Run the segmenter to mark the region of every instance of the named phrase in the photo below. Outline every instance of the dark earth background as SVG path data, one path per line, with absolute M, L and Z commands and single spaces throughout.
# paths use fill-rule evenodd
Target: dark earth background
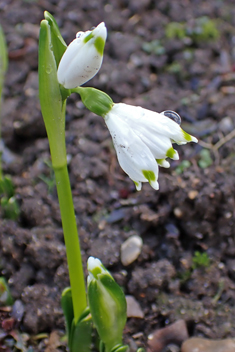
M 5 143 L 3 168 L 5 174 L 10 174 L 15 186 L 15 193 L 20 209 L 18 221 L 8 220 L 1 214 L 0 225 L 0 275 L 8 280 L 12 296 L 23 310 L 8 330 L 0 329 L 0 351 L 65 351 L 65 346 L 59 346 L 59 337 L 64 334 L 64 321 L 60 303 L 61 292 L 69 283 L 65 250 L 58 203 L 50 161 L 48 144 L 38 98 L 37 55 L 39 26 L 45 9 L 55 16 L 67 45 L 75 38 L 76 32 L 89 29 L 105 21 L 108 31 L 103 64 L 98 74 L 87 84 L 107 92 L 115 101 L 139 105 L 159 112 L 169 109 L 177 111 L 181 115 L 183 128 L 198 138 L 200 143 L 177 147 L 181 160 L 171 162 L 171 169 L 161 169 L 159 178 L 160 190 L 155 192 L 146 182 L 140 192 L 136 192 L 133 182 L 125 175 L 118 164 L 110 135 L 102 119 L 85 109 L 78 95 L 73 95 L 68 99 L 66 133 L 69 168 L 84 264 L 90 255 L 100 258 L 127 294 L 133 296 L 140 305 L 144 318 L 130 317 L 126 325 L 124 341 L 134 350 L 139 346 L 145 346 L 150 333 L 176 322 L 184 323 L 189 336 L 194 336 L 221 339 L 235 336 L 235 229 L 234 225 L 235 163 L 235 86 L 235 1 L 139 0 L 87 1 L 63 0 L 59 1 L 35 0 L 0 0 L 0 22 L 5 33 L 9 52 L 9 66 L 6 76 L 2 109 L 2 137 Z M 120 246 L 130 235 L 139 235 L 143 240 L 142 250 L 137 260 L 125 267 L 120 260 Z M 12 316 L 12 312 L 1 308 L 0 313 L 3 320 Z M 201 253 L 202 263 L 196 259 L 195 251 Z M 180 351 L 173 337 L 174 351 Z M 173 22 L 181 22 L 180 26 L 168 26 Z

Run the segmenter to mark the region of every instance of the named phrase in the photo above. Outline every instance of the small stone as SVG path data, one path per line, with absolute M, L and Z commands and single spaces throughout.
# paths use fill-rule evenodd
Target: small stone
M 198 196 L 198 191 L 194 190 L 191 190 L 188 194 L 189 199 L 193 200 L 194 199 Z
M 183 212 L 180 208 L 176 207 L 175 209 L 174 207 L 173 213 L 174 211 L 174 215 L 178 218 L 182 218 L 183 214 Z
M 127 316 L 128 318 L 132 317 L 137 318 L 144 318 L 144 314 L 139 304 L 133 296 L 129 295 L 126 296 L 127 308 Z
M 235 339 L 234 339 L 212 340 L 203 338 L 198 338 L 194 337 L 196 338 L 191 338 L 185 341 L 182 346 L 181 348 L 181 352 L 234 352 L 235 350 Z
M 132 235 L 134 236 L 130 236 L 121 246 L 121 261 L 124 266 L 126 266 L 130 264 L 136 260 L 141 252 L 142 247 L 143 243 L 142 238 L 136 235 Z
M 234 128 L 234 126 L 233 121 L 231 117 L 227 116 L 228 117 L 225 117 L 221 120 L 219 124 L 219 128 L 222 132 L 227 133 L 231 132 Z
M 21 322 L 22 319 L 25 311 L 24 306 L 21 300 L 16 300 L 13 305 L 12 308 L 12 316 L 17 322 Z
M 161 329 L 159 329 L 154 332 L 150 335 L 148 337 L 148 348 L 149 346 L 148 352 L 161 352 L 164 348 L 170 344 L 174 344 L 179 346 L 180 344 L 188 338 L 188 333 L 185 321 L 181 319 L 174 323 L 167 326 Z M 189 350 L 192 352 L 196 352 L 197 351 L 193 351 Z
M 60 351 L 57 349 L 58 345 L 59 347 L 61 343 L 60 341 L 61 337 L 58 333 L 57 331 L 52 331 L 52 333 L 50 335 L 48 342 L 47 349 L 46 347 L 45 352 L 55 352 Z

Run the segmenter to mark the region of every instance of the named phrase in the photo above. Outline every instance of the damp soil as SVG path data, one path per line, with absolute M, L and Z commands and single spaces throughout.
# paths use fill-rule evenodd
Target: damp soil
M 0 21 L 5 33 L 9 52 L 9 65 L 6 77 L 2 107 L 3 171 L 12 177 L 20 213 L 17 221 L 5 219 L 2 211 L 0 221 L 0 275 L 8 280 L 12 296 L 18 303 L 22 314 L 14 328 L 14 339 L 24 336 L 33 351 L 65 351 L 65 346 L 48 347 L 48 336 L 50 344 L 64 334 L 64 320 L 60 304 L 61 291 L 69 284 L 66 255 L 57 196 L 51 168 L 49 148 L 38 98 L 37 54 L 39 25 L 45 9 L 55 16 L 65 40 L 68 44 L 79 30 L 87 30 L 104 20 L 109 31 L 102 68 L 88 84 L 108 93 L 114 101 L 139 105 L 159 112 L 170 109 L 178 112 L 182 119 L 182 128 L 199 138 L 199 143 L 176 147 L 180 156 L 180 161 L 171 161 L 171 169 L 160 169 L 159 181 L 160 189 L 156 192 L 146 183 L 138 193 L 132 181 L 125 175 L 118 164 L 110 136 L 101 118 L 86 110 L 77 94 L 68 99 L 66 122 L 66 139 L 71 183 L 84 265 L 89 256 L 98 257 L 111 272 L 126 294 L 133 296 L 140 305 L 144 318 L 129 318 L 124 333 L 124 339 L 134 351 L 138 346 L 146 346 L 148 335 L 154 331 L 182 319 L 187 323 L 189 336 L 200 336 L 216 339 L 235 336 L 235 216 L 234 211 L 235 177 L 235 140 L 234 136 L 235 116 L 235 26 L 235 10 L 233 1 L 186 1 L 116 0 L 106 1 L 86 0 L 36 1 L 2 0 L 0 6 Z M 143 247 L 138 259 L 128 266 L 122 264 L 120 258 L 121 245 L 130 235 L 139 235 L 143 241 Z M 206 265 L 195 264 L 195 252 L 206 253 L 207 259 Z M 180 23 L 185 32 L 169 33 L 169 23 Z M 0 351 L 15 351 L 15 347 L 6 347 L 6 340 L 0 337 Z M 203 37 L 203 21 L 210 23 L 212 30 Z M 0 310 L 2 322 L 9 313 L 5 308 Z M 213 32 L 214 25 L 218 32 Z

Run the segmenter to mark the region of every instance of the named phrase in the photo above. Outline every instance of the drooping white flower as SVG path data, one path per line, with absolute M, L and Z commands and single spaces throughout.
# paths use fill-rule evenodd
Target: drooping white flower
M 58 80 L 60 84 L 64 86 L 65 88 L 70 89 L 77 87 L 83 84 L 92 78 L 99 70 L 101 66 L 103 58 L 103 52 L 106 39 L 107 35 L 107 30 L 105 26 L 104 22 L 102 22 L 94 29 L 90 31 L 82 32 L 78 32 L 75 39 L 70 43 L 60 61 L 57 73 Z
M 159 189 L 158 178 L 158 165 L 168 168 L 170 165 L 166 158 L 178 160 L 179 156 L 177 151 L 173 149 L 172 142 L 179 144 L 184 144 L 191 141 L 197 143 L 197 139 L 184 131 L 177 122 L 169 117 L 176 115 L 180 118 L 176 113 L 168 111 L 160 113 L 155 112 L 139 107 L 121 103 L 114 104 L 108 113 L 103 117 L 111 134 L 116 151 L 119 163 L 122 168 L 134 182 L 137 190 L 141 190 L 142 182 L 149 182 L 152 187 L 157 190 Z

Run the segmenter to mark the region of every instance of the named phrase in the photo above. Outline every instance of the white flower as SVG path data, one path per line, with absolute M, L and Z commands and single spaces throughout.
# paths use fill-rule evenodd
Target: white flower
M 95 276 L 101 273 L 106 273 L 107 271 L 104 267 L 102 263 L 98 258 L 93 258 L 95 257 L 90 256 L 87 261 L 87 267 L 89 275 L 88 274 L 87 281 L 88 286 L 89 284 L 92 280 L 93 280 Z
M 103 52 L 106 39 L 107 35 L 107 30 L 105 26 L 104 22 L 101 22 L 96 28 L 91 31 L 82 32 L 78 32 L 75 39 L 70 43 L 60 61 L 57 73 L 58 80 L 60 84 L 64 86 L 65 88 L 70 89 L 77 87 L 83 84 L 92 78 L 99 70 L 101 66 L 103 58 Z
M 160 113 L 155 112 L 139 107 L 120 103 L 114 105 L 104 117 L 107 126 L 111 134 L 116 151 L 119 163 L 122 168 L 134 182 L 137 190 L 141 190 L 142 182 L 149 182 L 152 187 L 157 190 L 159 189 L 158 178 L 158 165 L 168 168 L 170 166 L 169 162 L 165 160 L 168 157 L 175 160 L 179 159 L 178 152 L 172 148 L 172 142 L 179 144 L 184 144 L 191 141 L 197 143 L 197 139 L 184 131 L 177 122 L 168 117 L 176 115 L 180 119 L 176 113 L 167 111 Z

